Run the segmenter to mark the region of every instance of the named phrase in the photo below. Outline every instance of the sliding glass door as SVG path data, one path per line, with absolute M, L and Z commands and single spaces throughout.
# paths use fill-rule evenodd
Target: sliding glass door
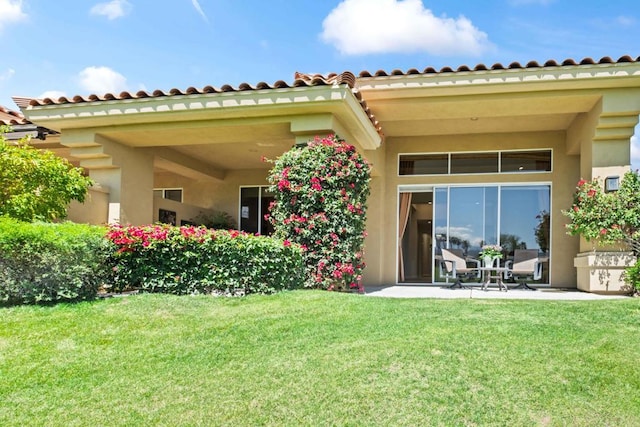
M 548 283 L 550 252 L 550 186 L 543 184 L 526 185 L 445 186 L 437 186 L 433 188 L 433 220 L 428 222 L 434 228 L 428 232 L 433 235 L 433 256 L 428 259 L 434 264 L 427 269 L 434 272 L 433 282 L 441 282 L 445 280 L 439 274 L 438 262 L 443 248 L 455 248 L 467 257 L 477 258 L 482 246 L 488 244 L 500 244 L 503 248 L 503 262 L 513 258 L 515 249 L 537 249 L 539 256 L 543 263 L 543 277 L 537 283 Z M 412 251 L 410 246 L 403 249 L 404 269 L 407 270 L 414 263 L 420 264 L 424 258 L 418 251 Z M 418 227 L 417 223 L 409 221 L 404 237 L 419 234 L 419 230 L 413 231 L 410 227 Z M 416 202 L 412 200 L 411 205 L 416 212 Z M 421 193 L 412 193 L 414 196 Z

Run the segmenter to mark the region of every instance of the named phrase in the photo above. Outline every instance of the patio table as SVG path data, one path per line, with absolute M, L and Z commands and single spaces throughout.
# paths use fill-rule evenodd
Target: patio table
M 483 277 L 483 281 L 482 290 L 487 291 L 492 279 L 495 279 L 495 283 L 497 284 L 500 291 L 508 291 L 508 287 L 502 282 L 503 273 L 509 270 L 505 267 L 491 267 L 479 267 L 476 269 L 482 273 Z

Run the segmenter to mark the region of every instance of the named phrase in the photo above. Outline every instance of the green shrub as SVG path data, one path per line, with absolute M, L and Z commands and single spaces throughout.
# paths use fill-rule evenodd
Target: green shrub
M 640 260 L 636 260 L 636 263 L 632 266 L 625 269 L 623 276 L 624 281 L 629 287 L 630 293 L 635 294 L 640 294 Z
M 50 151 L 38 149 L 28 144 L 28 139 L 22 139 L 16 144 L 5 141 L 4 132 L 8 131 L 8 127 L 0 126 L 0 184 L 0 216 L 4 215 L 28 222 L 39 220 L 44 221 L 51 221 L 66 217 L 69 203 L 73 200 L 83 202 L 89 188 L 92 184 L 92 180 L 84 175 L 81 168 L 74 167 L 65 159 L 57 156 Z
M 256 236 L 233 230 L 213 230 L 202 227 L 189 226 L 177 227 L 166 225 L 151 225 L 136 227 L 111 226 L 107 238 L 116 245 L 113 288 L 117 291 L 133 288 L 146 291 L 176 294 L 219 293 L 230 295 L 243 295 L 251 293 L 272 293 L 280 290 L 298 288 L 303 281 L 304 271 L 301 247 L 263 236 Z
M 270 189 L 276 196 L 270 210 L 270 220 L 274 226 L 276 236 L 298 243 L 305 249 L 305 259 L 308 279 L 307 286 L 317 288 L 342 291 L 352 289 L 362 290 L 362 274 L 365 264 L 363 260 L 367 202 L 369 191 L 370 168 L 366 160 L 350 145 L 334 136 L 316 138 L 303 147 L 294 147 L 275 161 L 269 177 Z
M 113 251 L 112 246 L 104 239 L 105 227 L 100 227 L 69 223 L 54 224 L 48 223 L 27 223 L 0 216 L 0 303 L 5 305 L 80 301 L 93 299 L 109 272 L 108 258 Z
M 234 219 L 231 215 L 226 212 L 222 211 L 214 210 L 213 212 L 207 213 L 200 212 L 200 213 L 189 221 L 195 225 L 201 225 L 208 228 L 215 229 L 236 229 L 236 223 Z

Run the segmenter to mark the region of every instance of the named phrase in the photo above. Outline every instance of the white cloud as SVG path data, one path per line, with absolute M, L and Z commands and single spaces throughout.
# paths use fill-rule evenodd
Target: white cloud
M 126 89 L 127 85 L 126 78 L 119 73 L 107 67 L 101 66 L 100 67 L 92 66 L 86 68 L 79 73 L 80 85 L 83 89 L 92 93 L 101 94 L 107 93 L 118 94 Z
M 124 16 L 129 13 L 132 7 L 130 3 L 126 0 L 112 0 L 109 2 L 99 3 L 92 7 L 89 14 L 96 15 L 106 16 L 109 20 L 113 20 Z
M 19 22 L 26 19 L 27 16 L 22 9 L 22 0 L 0 0 L 0 30 L 1 32 L 6 25 L 16 22 Z
M 204 21 L 208 23 L 209 22 L 207 17 L 200 5 L 198 1 L 199 0 L 192 0 L 192 5 L 201 16 L 204 20 Z
M 446 55 L 467 54 L 477 56 L 492 48 L 486 34 L 475 27 L 470 20 L 463 16 L 453 19 L 445 16 L 437 17 L 428 9 L 424 8 L 421 0 L 344 0 L 323 20 L 323 31 L 320 36 L 324 42 L 334 45 L 342 53 L 348 55 L 357 55 L 377 53 L 396 53 L 425 52 L 436 55 Z
M 50 90 L 44 92 L 37 97 L 40 99 L 48 98 L 56 100 L 63 96 L 66 96 L 66 93 L 62 91 Z
M 629 27 L 634 25 L 636 21 L 634 17 L 621 15 L 616 18 L 617 25 L 618 24 L 622 26 Z
M 0 73 L 0 81 L 3 81 L 11 79 L 15 73 L 15 70 L 11 68 L 9 68 L 4 72 Z

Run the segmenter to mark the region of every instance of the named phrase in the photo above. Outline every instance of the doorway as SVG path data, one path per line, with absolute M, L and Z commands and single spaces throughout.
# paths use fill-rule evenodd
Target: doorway
M 399 230 L 399 257 L 398 274 L 399 282 L 412 283 L 431 283 L 433 279 L 433 191 L 428 191 L 421 192 L 401 193 L 400 202 L 400 222 L 402 226 L 404 218 L 404 230 Z

